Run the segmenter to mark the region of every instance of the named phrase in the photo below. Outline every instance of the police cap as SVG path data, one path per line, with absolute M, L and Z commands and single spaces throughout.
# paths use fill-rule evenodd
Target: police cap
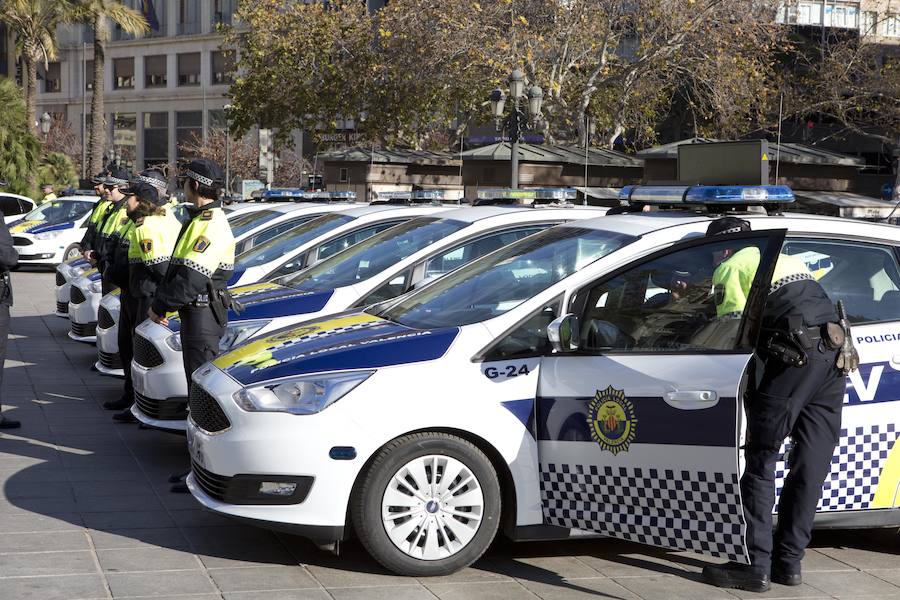
M 221 168 L 213 161 L 208 159 L 200 158 L 191 161 L 182 167 L 180 176 L 189 178 L 207 187 L 222 187 L 224 184 L 224 175 Z
M 128 187 L 122 190 L 123 194 L 136 196 L 139 200 L 149 202 L 157 206 L 165 204 L 167 198 L 160 196 L 156 187 L 149 183 L 136 179 L 130 183 Z
M 158 192 L 163 194 L 167 191 L 168 183 L 164 174 L 157 169 L 146 169 L 138 174 L 132 182 L 139 181 L 150 185 L 157 189 Z
M 716 219 L 709 224 L 706 234 L 707 237 L 718 235 L 751 231 L 751 226 L 749 222 L 743 219 L 731 216 L 727 216 Z
M 120 167 L 112 166 L 114 167 L 109 168 L 103 182 L 105 185 L 116 186 L 126 186 L 132 177 L 128 171 Z

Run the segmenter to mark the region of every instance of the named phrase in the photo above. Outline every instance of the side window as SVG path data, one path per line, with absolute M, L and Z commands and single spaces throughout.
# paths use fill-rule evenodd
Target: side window
M 21 214 L 21 208 L 18 199 L 8 196 L 0 196 L 0 209 L 4 216 L 12 216 Z
M 304 217 L 282 222 L 252 236 L 251 240 L 243 242 L 245 244 L 244 251 L 248 250 L 255 246 L 275 237 L 280 234 L 290 230 L 300 225 L 314 217 L 314 215 Z
M 372 292 L 361 301 L 357 303 L 357 306 L 366 306 L 394 298 L 403 294 L 406 290 L 412 275 L 412 270 L 409 269 L 397 275 L 387 282 L 382 285 Z
M 384 230 L 403 222 L 404 221 L 390 221 L 392 222 L 379 223 L 350 233 L 324 243 L 319 247 L 316 260 L 320 261 L 365 240 L 366 239 Z
M 894 320 L 900 320 L 900 271 L 894 249 L 888 246 L 831 240 L 789 239 L 785 241 L 782 252 L 802 260 L 822 286 L 832 301 L 843 300 L 851 323 L 863 323 Z
M 574 310 L 579 316 L 581 347 L 584 351 L 651 352 L 706 350 L 731 350 L 736 347 L 742 315 L 767 239 L 745 237 L 708 243 L 675 251 L 628 268 L 624 272 L 579 291 L 573 303 Z
M 546 334 L 547 327 L 560 313 L 561 299 L 544 307 L 527 318 L 501 339 L 485 353 L 484 360 L 490 361 L 548 355 L 552 350 Z
M 467 263 L 527 236 L 543 230 L 550 226 L 549 224 L 542 224 L 513 230 L 507 230 L 490 234 L 468 242 L 432 258 L 426 262 L 424 275 L 425 279 L 429 279 L 441 276 Z

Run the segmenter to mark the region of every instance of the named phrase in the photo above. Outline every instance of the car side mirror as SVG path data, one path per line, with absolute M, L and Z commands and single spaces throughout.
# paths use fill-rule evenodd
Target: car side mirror
M 578 318 L 573 314 L 569 313 L 554 320 L 547 326 L 547 337 L 553 349 L 556 353 L 566 353 L 578 350 L 580 344 L 580 340 Z

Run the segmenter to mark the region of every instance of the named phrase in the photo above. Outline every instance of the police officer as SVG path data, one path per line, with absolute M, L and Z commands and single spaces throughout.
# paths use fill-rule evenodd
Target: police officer
M 122 225 L 121 220 L 126 217 L 125 211 L 120 211 L 124 201 L 124 195 L 120 190 L 128 185 L 129 173 L 123 169 L 113 166 L 108 169 L 108 173 L 103 181 L 107 203 L 101 207 L 95 207 L 97 216 L 96 227 L 96 233 L 91 243 L 91 248 L 85 256 L 100 272 L 102 277 L 109 238 Z M 104 294 L 113 289 L 104 282 Z
M 12 238 L 5 223 L 0 226 L 0 387 L 2 383 L 4 366 L 7 350 L 7 345 L 10 322 L 10 308 L 13 302 L 10 274 L 10 270 L 16 267 L 18 263 L 18 254 L 13 245 Z M 0 415 L 0 429 L 12 429 L 20 427 L 20 421 L 8 419 Z
M 51 201 L 56 200 L 57 196 L 54 192 L 53 185 L 48 183 L 44 183 L 41 187 L 41 191 L 43 196 L 39 202 L 41 204 Z
M 133 339 L 135 328 L 146 316 L 157 285 L 164 278 L 181 225 L 170 212 L 166 210 L 167 196 L 159 194 L 160 181 L 143 171 L 125 191 L 129 225 L 124 229 L 107 273 L 113 284 L 120 288 L 120 314 L 118 328 L 119 353 L 124 366 L 125 380 L 122 398 L 134 398 L 130 366 L 133 355 Z M 112 418 L 119 422 L 135 422 L 129 404 Z
M 98 234 L 98 227 L 105 218 L 108 209 L 111 203 L 108 192 L 105 185 L 105 181 L 109 174 L 109 166 L 91 179 L 94 191 L 101 199 L 94 206 L 88 219 L 85 233 L 80 243 L 83 257 L 89 260 L 90 253 L 95 250 L 95 246 Z
M 745 409 L 748 421 L 745 451 L 745 470 L 740 483 L 747 530 L 746 540 L 751 564 L 730 563 L 703 568 L 704 580 L 716 586 L 762 592 L 769 589 L 771 580 L 788 586 L 801 584 L 801 559 L 810 540 L 814 514 L 839 436 L 846 373 L 858 364 L 846 321 L 841 326 L 834 305 L 801 260 L 782 254 L 778 258 L 763 310 L 762 329 L 756 353 L 756 372 L 751 374 Z M 731 249 L 717 253 L 713 281 L 718 318 L 736 317 L 743 311 L 760 261 L 760 252 L 754 245 L 732 253 Z M 772 510 L 775 500 L 775 466 L 783 440 L 790 434 L 794 443 L 789 462 L 790 471 L 780 495 L 778 528 L 772 536 Z M 728 216 L 710 223 L 707 236 L 751 230 L 748 221 Z

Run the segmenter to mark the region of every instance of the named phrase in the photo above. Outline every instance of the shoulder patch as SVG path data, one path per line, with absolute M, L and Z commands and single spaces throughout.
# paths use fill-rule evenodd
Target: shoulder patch
M 214 214 L 212 210 L 204 210 L 201 214 L 200 216 L 201 220 L 210 220 L 213 218 L 213 214 Z
M 140 248 L 143 253 L 148 254 L 152 251 L 153 244 L 151 239 L 144 239 L 140 241 Z
M 202 253 L 209 247 L 211 243 L 209 239 L 204 236 L 200 236 L 195 242 L 193 246 L 193 251 L 198 253 Z

